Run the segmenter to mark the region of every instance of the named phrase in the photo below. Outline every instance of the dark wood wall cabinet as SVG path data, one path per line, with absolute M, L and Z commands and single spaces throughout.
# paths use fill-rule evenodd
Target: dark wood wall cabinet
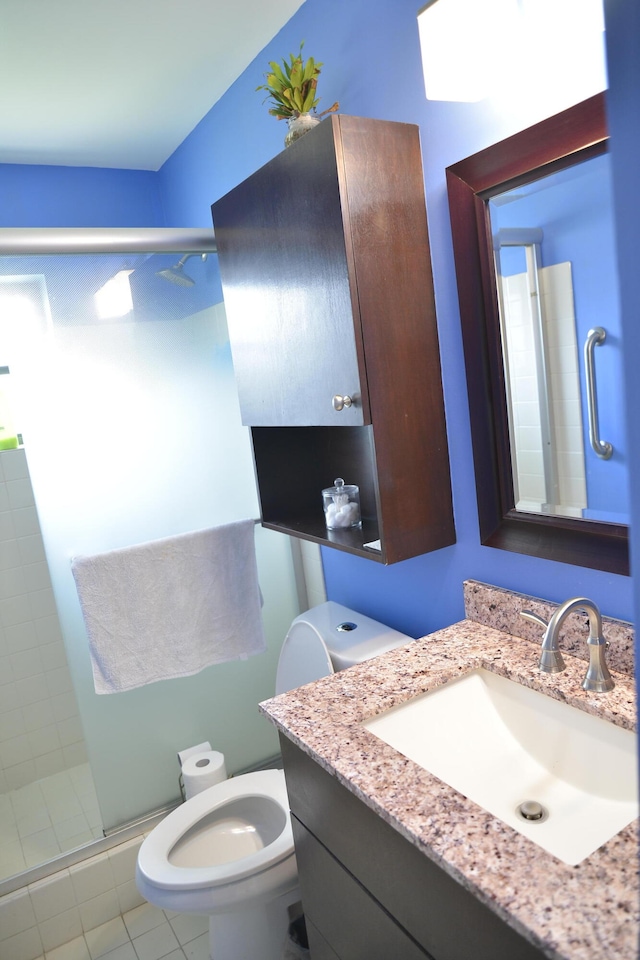
M 211 206 L 242 420 L 251 427 L 263 526 L 391 564 L 455 542 L 446 433 L 419 135 L 414 125 L 332 115 Z M 327 531 L 320 492 L 339 477 L 360 487 L 362 528 Z
M 284 736 L 280 737 L 291 812 L 302 899 L 312 960 L 420 960 L 542 960 L 543 954 L 416 848 Z

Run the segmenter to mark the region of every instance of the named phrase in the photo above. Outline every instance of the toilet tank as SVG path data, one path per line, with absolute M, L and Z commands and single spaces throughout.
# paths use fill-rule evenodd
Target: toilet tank
M 362 614 L 333 601 L 326 601 L 301 614 L 294 620 L 284 641 L 279 660 L 276 677 L 276 694 L 282 693 L 383 653 L 412 641 L 412 638 Z

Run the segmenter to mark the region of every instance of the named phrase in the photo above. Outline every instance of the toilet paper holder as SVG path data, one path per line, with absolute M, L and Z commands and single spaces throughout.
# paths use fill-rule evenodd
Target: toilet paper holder
M 181 768 L 178 781 L 181 797 L 183 801 L 189 800 L 198 793 L 227 779 L 225 760 L 224 755 L 218 751 L 212 749 L 210 744 L 207 742 L 179 753 L 178 757 Z
M 199 744 L 178 751 L 177 756 L 180 767 L 180 772 L 178 780 L 181 798 L 183 802 L 186 800 L 186 793 L 182 771 L 182 767 L 186 759 L 191 756 L 198 753 L 204 753 L 212 750 L 211 742 L 206 741 Z

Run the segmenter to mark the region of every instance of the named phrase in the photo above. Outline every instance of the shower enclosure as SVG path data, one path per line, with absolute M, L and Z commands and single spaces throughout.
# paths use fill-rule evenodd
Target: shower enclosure
M 23 239 L 32 251 L 0 257 L 0 368 L 6 367 L 20 447 L 0 452 L 0 665 L 0 882 L 174 804 L 179 799 L 177 750 L 208 739 L 227 754 L 230 771 L 243 769 L 278 752 L 273 731 L 258 715 L 257 703 L 271 694 L 280 642 L 299 607 L 289 538 L 256 527 L 256 542 L 268 651 L 260 657 L 210 668 L 195 677 L 157 683 L 125 694 L 96 696 L 93 687 L 86 635 L 70 569 L 70 559 L 259 514 L 248 431 L 241 426 L 211 231 L 139 231 L 136 237 L 76 231 L 70 243 L 90 252 L 52 253 L 47 230 L 39 250 L 32 231 L 12 231 L 14 251 Z M 116 277 L 120 305 L 105 308 L 103 292 Z M 170 270 L 177 271 L 181 282 L 168 282 Z

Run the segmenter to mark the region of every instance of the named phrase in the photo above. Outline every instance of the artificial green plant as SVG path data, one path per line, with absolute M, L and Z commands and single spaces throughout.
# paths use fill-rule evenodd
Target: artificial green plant
M 281 67 L 275 60 L 269 63 L 271 69 L 265 76 L 266 83 L 260 85 L 255 89 L 268 91 L 265 100 L 272 102 L 268 113 L 280 119 L 287 119 L 314 111 L 320 99 L 316 96 L 317 78 L 323 65 L 310 57 L 305 62 L 302 58 L 303 40 L 298 55 L 291 53 L 288 61 L 283 58 Z M 336 102 L 329 108 L 316 116 L 321 117 L 338 109 L 340 105 Z

